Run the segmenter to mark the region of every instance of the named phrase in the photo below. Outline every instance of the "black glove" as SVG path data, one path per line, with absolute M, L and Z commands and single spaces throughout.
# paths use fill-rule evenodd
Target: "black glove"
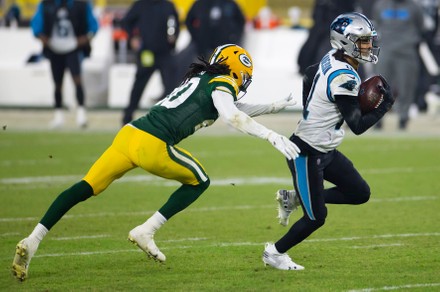
M 383 85 L 384 86 L 379 86 L 379 89 L 380 91 L 383 95 L 384 99 L 383 103 L 387 109 L 387 111 L 390 110 L 393 105 L 395 101 L 395 97 L 394 97 L 390 86 L 386 80 L 382 75 L 379 75 L 380 79 L 381 78 Z

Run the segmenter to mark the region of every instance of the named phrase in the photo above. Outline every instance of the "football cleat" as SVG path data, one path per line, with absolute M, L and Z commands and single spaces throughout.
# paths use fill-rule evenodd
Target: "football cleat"
M 128 240 L 137 246 L 147 254 L 151 258 L 157 261 L 161 262 L 165 262 L 166 257 L 158 248 L 155 243 L 153 237 L 155 236 L 151 233 L 146 232 L 141 226 L 137 226 L 129 232 Z
M 38 244 L 33 243 L 32 241 L 27 238 L 20 241 L 16 246 L 16 250 L 14 258 L 12 265 L 12 274 L 19 280 L 23 281 L 27 278 L 28 274 L 28 270 L 30 262 L 38 247 Z
M 88 121 L 86 112 L 85 108 L 81 106 L 82 107 L 78 107 L 77 111 L 76 120 L 77 126 L 83 129 L 84 129 L 87 127 Z
M 65 122 L 64 118 L 64 114 L 62 110 L 56 108 L 53 120 L 51 121 L 49 126 L 50 126 L 51 129 L 58 129 L 63 127 Z
M 295 191 L 293 190 L 278 190 L 276 193 L 276 200 L 278 203 L 278 215 L 279 223 L 284 226 L 287 226 L 289 222 L 289 218 L 292 212 L 297 209 L 300 205 L 300 202 L 298 197 Z
M 273 243 L 266 243 L 265 248 L 262 259 L 266 267 L 268 265 L 280 270 L 304 270 L 304 267 L 293 262 L 291 258 L 285 253 L 279 253 L 276 249 Z

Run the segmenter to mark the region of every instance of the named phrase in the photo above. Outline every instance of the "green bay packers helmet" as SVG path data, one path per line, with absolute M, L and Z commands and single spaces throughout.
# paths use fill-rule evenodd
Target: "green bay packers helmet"
M 228 65 L 230 70 L 230 76 L 236 80 L 238 86 L 241 92 L 245 93 L 252 80 L 253 69 L 253 65 L 251 57 L 247 51 L 241 47 L 237 45 L 233 44 L 224 44 L 226 45 L 219 46 L 215 49 L 209 60 L 209 64 L 219 63 Z
M 380 49 L 376 44 L 377 38 L 377 33 L 373 25 L 369 19 L 361 13 L 355 12 L 351 12 L 342 14 L 335 18 L 330 27 L 330 42 L 332 47 L 336 49 L 343 50 L 345 54 L 354 58 L 361 63 L 371 62 L 375 64 L 377 62 Z M 357 44 L 358 40 L 365 41 L 372 41 L 372 46 L 371 51 L 364 56 Z

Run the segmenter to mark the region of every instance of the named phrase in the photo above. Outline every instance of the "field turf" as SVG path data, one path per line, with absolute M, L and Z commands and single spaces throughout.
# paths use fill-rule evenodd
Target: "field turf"
M 211 186 L 193 205 L 170 220 L 156 235 L 156 243 L 167 256 L 167 263 L 161 264 L 147 259 L 143 253 L 127 241 L 128 231 L 145 220 L 166 201 L 179 184 L 152 176 L 138 169 L 130 172 L 100 195 L 74 207 L 48 234 L 31 262 L 29 278 L 22 283 L 14 279 L 10 270 L 16 243 L 30 233 L 50 204 L 61 191 L 80 179 L 113 138 L 113 132 L 15 132 L 5 130 L 0 135 L 0 291 L 381 291 L 385 290 L 440 291 L 440 138 L 366 136 L 362 137 L 347 137 L 340 148 L 354 163 L 369 183 L 372 191 L 371 201 L 361 206 L 328 205 L 329 214 L 325 225 L 301 244 L 288 252 L 292 259 L 305 267 L 305 271 L 281 271 L 263 266 L 261 258 L 265 241 L 275 241 L 288 230 L 277 223 L 274 195 L 278 188 L 291 188 L 290 174 L 283 157 L 265 141 L 243 135 L 196 135 L 180 144 L 202 162 L 211 178 Z M 299 210 L 292 215 L 291 223 L 300 217 L 303 212 Z

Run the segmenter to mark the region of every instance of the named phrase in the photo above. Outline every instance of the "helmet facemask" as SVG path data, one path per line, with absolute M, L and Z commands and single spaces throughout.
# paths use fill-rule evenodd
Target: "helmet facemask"
M 378 63 L 378 59 L 380 48 L 376 45 L 377 41 L 377 36 L 363 36 L 359 37 L 348 35 L 347 38 L 349 40 L 353 43 L 353 48 L 351 52 L 350 56 L 354 58 L 360 63 L 365 63 L 370 62 L 374 64 Z M 363 43 L 367 44 L 371 44 L 371 48 L 361 48 Z

